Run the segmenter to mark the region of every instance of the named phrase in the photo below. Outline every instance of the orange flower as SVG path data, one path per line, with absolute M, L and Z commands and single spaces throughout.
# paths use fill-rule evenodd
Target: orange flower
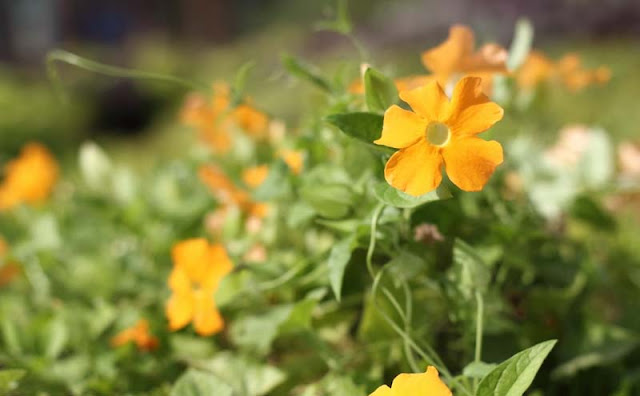
M 5 167 L 5 177 L 0 187 L 0 210 L 12 208 L 22 203 L 36 203 L 44 201 L 50 194 L 58 178 L 58 164 L 47 148 L 38 143 L 30 143 L 24 146 L 19 157 L 9 162 Z
M 420 88 L 400 92 L 400 98 L 411 106 L 414 112 L 408 111 L 394 105 L 385 112 L 381 137 L 373 143 L 399 149 L 388 161 L 385 168 L 385 178 L 390 185 L 413 196 L 419 196 L 437 188 L 442 179 L 441 168 L 445 165 L 448 176 L 455 185 L 466 191 L 478 191 L 482 189 L 495 169 L 503 160 L 502 146 L 497 142 L 480 139 L 476 135 L 487 130 L 503 117 L 503 109 L 488 99 L 480 90 L 481 79 L 476 77 L 466 77 L 457 82 L 450 102 L 437 81 L 430 83 Z
M 303 152 L 295 150 L 289 150 L 285 149 L 280 151 L 279 155 L 284 161 L 295 175 L 299 174 L 302 170 L 304 163 L 304 157 Z
M 241 104 L 234 110 L 233 115 L 234 119 L 239 126 L 251 135 L 255 137 L 263 137 L 266 133 L 269 121 L 268 117 L 263 113 L 259 111 L 247 104 Z
M 451 396 L 452 392 L 440 379 L 437 369 L 433 366 L 429 366 L 425 373 L 415 374 L 399 374 L 393 381 L 391 389 L 386 385 L 381 386 L 369 396 Z
M 516 81 L 520 87 L 527 89 L 533 88 L 542 82 L 548 80 L 553 75 L 554 69 L 554 63 L 541 52 L 533 50 L 529 53 L 525 61 L 519 69 L 516 77 Z
M 208 186 L 211 191 L 222 204 L 226 206 L 236 206 L 246 213 L 252 216 L 257 216 L 261 218 L 265 216 L 267 212 L 267 205 L 263 203 L 259 203 L 253 202 L 247 192 L 235 186 L 220 169 L 211 165 L 200 167 L 199 175 L 202 181 Z
M 265 246 L 259 243 L 255 244 L 244 254 L 243 259 L 248 262 L 255 263 L 261 263 L 267 260 L 267 254 Z
M 232 264 L 223 246 L 218 244 L 210 245 L 206 239 L 199 238 L 186 240 L 178 243 L 172 248 L 172 257 L 174 265 L 168 281 L 172 293 L 166 308 L 166 314 L 169 320 L 169 326 L 171 330 L 178 330 L 193 322 L 195 330 L 198 334 L 205 336 L 217 333 L 223 329 L 224 322 L 215 304 L 214 295 L 218 288 L 220 282 L 232 269 Z
M 242 177 L 245 184 L 251 188 L 255 188 L 262 184 L 266 178 L 268 174 L 269 169 L 268 165 L 258 165 L 260 166 L 255 166 L 247 169 L 243 171 Z
M 184 124 L 198 129 L 201 139 L 205 142 L 215 151 L 223 153 L 228 152 L 231 146 L 231 141 L 229 129 L 231 125 L 231 120 L 228 115 L 230 102 L 229 95 L 230 89 L 225 83 L 215 83 L 212 88 L 214 93 L 210 104 L 201 94 L 191 94 L 187 99 L 181 112 L 181 119 Z
M 141 351 L 148 351 L 156 349 L 159 343 L 157 338 L 152 335 L 149 331 L 149 322 L 145 319 L 140 319 L 135 325 L 120 332 L 110 340 L 113 347 L 118 347 L 126 344 L 133 341 Z
M 585 69 L 582 65 L 580 57 L 574 53 L 568 53 L 555 63 L 539 51 L 531 51 L 524 63 L 518 71 L 516 79 L 519 86 L 526 89 L 533 88 L 542 82 L 556 80 L 563 84 L 571 91 L 578 91 L 594 83 L 605 83 L 611 78 L 611 72 L 609 68 L 602 66 L 592 70 Z
M 481 77 L 485 80 L 493 73 L 506 73 L 507 51 L 502 47 L 493 43 L 486 44 L 474 52 L 475 41 L 473 32 L 465 25 L 455 25 L 450 28 L 449 36 L 446 41 L 434 48 L 426 51 L 422 54 L 422 62 L 435 76 L 440 84 L 444 86 L 457 76 L 470 75 Z

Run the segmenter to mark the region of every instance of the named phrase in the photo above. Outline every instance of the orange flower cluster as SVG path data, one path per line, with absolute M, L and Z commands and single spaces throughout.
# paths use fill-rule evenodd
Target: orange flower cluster
M 171 330 L 179 330 L 192 321 L 197 334 L 207 336 L 220 332 L 224 326 L 224 321 L 216 307 L 214 295 L 218 288 L 221 280 L 232 270 L 233 266 L 223 246 L 219 244 L 209 244 L 207 240 L 202 238 L 184 240 L 176 244 L 172 250 L 172 257 L 174 265 L 168 281 L 172 294 L 166 306 L 166 314 L 169 320 L 169 326 Z
M 148 351 L 156 349 L 159 343 L 157 338 L 152 335 L 149 330 L 149 322 L 145 319 L 140 319 L 135 325 L 122 331 L 111 339 L 111 346 L 118 347 L 127 344 L 131 342 L 135 343 L 139 350 L 144 351 Z
M 0 210 L 4 210 L 12 208 L 22 203 L 38 203 L 44 201 L 50 194 L 58 178 L 59 169 L 56 161 L 47 148 L 40 144 L 36 143 L 29 143 L 23 147 L 19 157 L 9 162 L 5 167 L 5 175 L 4 179 L 0 185 Z
M 451 396 L 452 392 L 440 379 L 437 369 L 433 366 L 429 366 L 425 373 L 415 374 L 399 374 L 393 381 L 391 388 L 386 385 L 380 386 L 377 390 L 370 394 L 370 396 Z
M 248 192 L 239 188 L 217 167 L 213 165 L 209 165 L 200 167 L 199 175 L 204 184 L 208 186 L 210 190 L 223 206 L 223 209 L 227 207 L 237 207 L 251 217 L 263 218 L 267 213 L 268 207 L 266 204 L 252 201 Z M 258 174 L 253 176 L 257 178 L 262 175 Z
M 242 176 L 243 181 L 249 188 L 256 188 L 262 184 L 268 175 L 269 169 L 268 165 L 264 164 L 244 169 Z M 297 175 L 301 173 L 304 163 L 304 155 L 301 151 L 293 150 L 281 150 L 279 155 L 287 165 L 292 172 Z
M 233 126 L 239 127 L 254 137 L 263 137 L 267 130 L 269 120 L 265 114 L 255 109 L 247 103 L 241 104 L 234 108 L 231 107 L 230 90 L 229 86 L 223 83 L 214 83 L 213 88 L 213 96 L 209 102 L 202 94 L 193 94 L 187 98 L 181 113 L 181 121 L 187 125 L 198 129 L 201 139 L 207 143 L 216 152 L 225 153 L 231 148 L 231 135 Z
M 571 91 L 575 92 L 595 83 L 603 84 L 609 81 L 611 77 L 611 70 L 603 65 L 595 69 L 585 69 L 582 64 L 580 57 L 574 53 L 567 54 L 556 62 L 553 61 L 547 57 L 540 51 L 532 51 L 518 71 L 516 78 L 519 86 L 526 89 L 531 89 L 546 81 L 559 81 Z
M 489 129 L 495 123 L 502 119 L 503 109 L 488 99 L 482 92 L 480 77 L 465 77 L 459 81 L 455 88 L 450 102 L 439 83 L 434 81 L 420 88 L 400 92 L 400 98 L 411 106 L 414 112 L 408 111 L 394 105 L 385 112 L 381 137 L 373 143 L 399 149 L 390 158 L 385 167 L 385 178 L 390 185 L 410 195 L 419 196 L 437 188 L 442 179 L 441 169 L 443 164 L 451 181 L 464 191 L 477 191 L 482 189 L 495 169 L 503 160 L 502 146 L 496 141 L 486 141 L 475 136 Z

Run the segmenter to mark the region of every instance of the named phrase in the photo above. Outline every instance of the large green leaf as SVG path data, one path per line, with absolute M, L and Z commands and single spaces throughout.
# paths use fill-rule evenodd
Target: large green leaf
M 383 112 L 397 101 L 398 94 L 396 87 L 392 79 L 389 78 L 382 73 L 370 67 L 365 70 L 364 77 L 365 99 L 368 109 L 375 112 Z
M 221 396 L 233 396 L 233 389 L 214 375 L 215 374 L 192 369 L 190 369 L 178 379 L 171 390 L 170 396 L 208 396 L 212 395 Z
M 355 236 L 350 236 L 335 244 L 332 248 L 328 259 L 329 277 L 331 288 L 337 300 L 341 301 L 341 293 L 345 270 L 347 265 L 351 258 L 352 252 L 355 246 Z
M 326 121 L 340 129 L 344 133 L 349 136 L 369 145 L 379 150 L 387 152 L 393 152 L 393 150 L 382 146 L 375 145 L 373 142 L 381 137 L 383 122 L 383 116 L 378 114 L 365 112 L 353 112 L 351 113 L 343 113 L 333 114 L 325 118 Z
M 0 371 L 0 395 L 4 395 L 14 389 L 18 387 L 18 382 L 26 373 L 26 371 L 21 369 L 8 369 Z
M 313 184 L 307 183 L 299 192 L 303 200 L 309 204 L 318 214 L 324 217 L 334 219 L 345 217 L 350 211 L 354 199 L 354 195 L 348 185 L 335 183 L 325 184 Z
M 554 346 L 557 340 L 550 340 L 536 345 L 518 353 L 499 365 L 488 374 L 480 383 L 475 396 L 521 396 L 528 389 L 536 375 L 543 362 Z
M 374 187 L 374 194 L 380 201 L 390 206 L 401 208 L 414 208 L 428 202 L 450 198 L 451 194 L 447 187 L 442 184 L 437 189 L 423 195 L 415 197 L 398 190 L 391 186 L 386 182 L 379 182 Z

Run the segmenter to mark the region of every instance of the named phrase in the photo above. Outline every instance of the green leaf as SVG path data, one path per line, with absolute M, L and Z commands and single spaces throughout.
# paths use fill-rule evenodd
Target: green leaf
M 354 201 L 354 195 L 349 187 L 343 184 L 308 184 L 303 187 L 299 191 L 302 198 L 321 216 L 332 219 L 343 218 L 350 212 L 352 204 Z
M 381 137 L 383 122 L 383 116 L 378 114 L 363 112 L 354 112 L 352 113 L 341 113 L 331 115 L 325 118 L 326 121 L 340 129 L 345 134 L 380 150 L 388 152 L 393 152 L 393 150 L 382 146 L 375 145 L 373 142 Z
M 290 194 L 291 188 L 288 177 L 289 173 L 289 168 L 283 160 L 278 160 L 270 167 L 266 178 L 263 183 L 260 184 L 253 193 L 253 197 L 258 201 L 266 201 L 278 199 Z
M 394 188 L 386 182 L 379 182 L 374 187 L 374 194 L 378 200 L 386 204 L 387 205 L 399 208 L 415 208 L 428 202 L 450 198 L 451 194 L 447 187 L 442 183 L 437 189 L 423 195 L 416 197 L 412 196 Z
M 238 70 L 235 75 L 233 87 L 233 104 L 234 106 L 241 103 L 243 99 L 245 89 L 247 80 L 249 75 L 251 71 L 255 66 L 255 61 L 248 61 L 241 66 Z
M 336 16 L 335 20 L 331 20 L 321 21 L 317 24 L 317 29 L 322 30 L 334 31 L 335 32 L 346 35 L 350 33 L 352 29 L 351 21 L 349 15 L 348 8 L 348 4 L 347 0 L 337 0 L 336 9 Z
M 497 367 L 497 364 L 488 363 L 482 362 L 472 362 L 466 366 L 463 370 L 463 375 L 470 378 L 482 379 L 490 372 Z
M 45 356 L 54 359 L 58 357 L 62 352 L 67 343 L 69 335 L 68 334 L 68 330 L 62 318 L 55 318 L 48 323 L 45 330 Z
M 293 75 L 299 78 L 310 82 L 317 87 L 325 91 L 330 93 L 332 90 L 331 86 L 325 78 L 321 76 L 320 72 L 312 66 L 302 62 L 290 55 L 284 54 L 282 57 L 282 62 L 285 68 Z
M 221 396 L 233 396 L 233 389 L 213 374 L 193 369 L 189 369 L 186 373 L 181 376 L 175 383 L 171 391 L 170 396 L 208 396 L 212 395 Z
M 16 389 L 18 385 L 18 381 L 26 374 L 26 370 L 18 369 L 9 369 L 0 371 L 0 395 L 4 395 L 12 390 Z
M 514 37 L 509 51 L 509 55 L 507 61 L 507 66 L 509 70 L 516 70 L 525 60 L 530 51 L 533 39 L 534 31 L 531 22 L 525 18 L 521 18 L 516 23 Z
M 364 76 L 365 99 L 368 109 L 375 112 L 383 112 L 396 102 L 398 95 L 396 87 L 392 79 L 389 78 L 382 73 L 370 67 L 366 69 Z
M 558 340 L 550 340 L 536 345 L 518 353 L 499 365 L 494 369 L 480 382 L 476 396 L 519 396 L 523 395 L 530 385 L 543 362 Z
M 341 291 L 346 267 L 351 257 L 352 252 L 355 247 L 355 236 L 352 235 L 335 244 L 331 250 L 328 260 L 329 278 L 332 290 L 337 300 L 341 301 Z
M 460 291 L 467 299 L 471 300 L 476 291 L 483 293 L 486 291 L 490 281 L 490 274 L 488 266 L 472 246 L 457 238 L 454 243 L 453 256 L 454 265 L 451 267 L 450 274 L 454 283 Z

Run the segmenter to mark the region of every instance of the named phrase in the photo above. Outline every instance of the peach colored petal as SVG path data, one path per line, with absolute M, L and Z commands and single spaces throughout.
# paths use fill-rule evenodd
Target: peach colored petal
M 449 119 L 446 123 L 450 128 L 453 136 L 465 136 L 474 135 L 483 132 L 502 119 L 504 111 L 500 106 L 490 101 L 488 97 L 482 92 L 481 78 L 475 77 L 463 77 L 456 85 L 452 96 L 451 107 L 451 114 Z
M 413 89 L 418 88 L 427 84 L 434 81 L 437 81 L 435 76 L 431 75 L 415 75 L 399 78 L 394 80 L 394 84 L 399 92 Z
M 453 73 L 459 71 L 464 60 L 472 54 L 474 46 L 474 34 L 467 26 L 461 25 L 455 25 L 450 28 L 449 37 L 440 45 L 430 50 L 426 51 L 422 54 L 422 61 L 426 68 L 444 80 L 448 80 Z
M 436 146 L 428 144 L 424 139 L 410 146 L 400 150 L 391 156 L 385 167 L 385 178 L 391 186 L 413 196 L 419 196 L 435 189 L 440 183 L 442 178 L 441 171 L 443 160 Z
M 478 191 L 482 189 L 494 171 L 497 166 L 503 162 L 503 153 L 501 145 L 496 141 L 486 141 L 476 137 L 465 137 L 452 140 L 443 150 L 443 156 L 447 174 L 452 182 L 461 189 L 465 191 Z
M 174 292 L 169 299 L 166 308 L 166 315 L 169 320 L 169 328 L 172 330 L 177 330 L 187 325 L 194 317 L 194 309 L 195 301 L 192 293 Z
M 414 111 L 419 115 L 425 118 L 429 121 L 444 121 L 447 117 L 450 110 L 449 101 L 446 95 L 439 84 L 435 81 L 431 81 L 425 85 L 408 91 L 401 91 L 399 95 L 402 100 L 409 104 Z
M 210 290 L 202 289 L 194 293 L 194 310 L 193 323 L 196 332 L 201 335 L 206 336 L 214 334 L 222 330 L 224 326 L 224 322 L 215 305 L 212 293 Z
M 450 389 L 439 379 L 438 372 L 433 366 L 429 366 L 425 373 L 417 374 L 399 374 L 394 380 L 392 386 L 393 396 L 416 396 L 420 395 L 431 396 L 452 396 Z
M 384 113 L 383 129 L 380 138 L 373 142 L 376 144 L 397 148 L 404 148 L 411 145 L 424 136 L 426 127 L 428 125 L 428 121 L 409 111 L 402 109 L 398 105 L 393 105 Z

